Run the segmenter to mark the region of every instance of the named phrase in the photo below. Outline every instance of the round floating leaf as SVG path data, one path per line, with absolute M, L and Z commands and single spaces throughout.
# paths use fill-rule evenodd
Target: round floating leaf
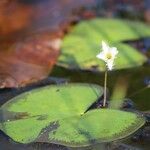
M 95 69 L 93 70 L 103 71 L 107 68 L 105 68 L 105 63 L 102 61 L 97 59 L 96 56 L 100 51 L 100 43 L 102 40 L 110 42 L 112 45 L 118 48 L 119 52 L 117 59 L 115 61 L 115 69 L 121 69 L 139 66 L 143 64 L 147 59 L 146 57 L 139 52 L 134 48 L 126 44 L 121 44 L 120 42 L 124 40 L 133 40 L 138 39 L 144 37 L 150 36 L 150 28 L 147 26 L 141 23 L 137 22 L 132 22 L 114 19 L 95 19 L 93 20 L 87 21 L 83 21 L 74 27 L 72 31 L 64 38 L 62 46 L 62 52 L 58 60 L 58 65 L 69 68 L 91 70 Z
M 125 112 L 117 110 L 105 109 L 96 109 L 98 110 L 93 110 L 88 112 L 83 115 L 78 116 L 61 120 L 55 124 L 59 126 L 57 129 L 50 133 L 48 138 L 49 138 L 47 142 L 50 140 L 54 143 L 65 145 L 73 147 L 79 147 L 86 146 L 102 142 L 107 142 L 112 141 L 123 138 L 131 134 L 144 124 L 144 120 L 142 117 L 138 116 L 133 113 Z
M 27 92 L 16 97 L 11 100 L 5 104 L 0 108 L 0 126 L 3 131 L 16 141 L 23 143 L 27 143 L 35 141 L 41 130 L 47 126 L 51 123 L 61 119 L 77 115 L 78 114 L 82 114 L 103 94 L 103 90 L 100 86 L 91 84 L 63 84 L 61 85 L 53 85 L 38 89 Z
M 138 115 L 133 113 L 116 110 L 106 109 L 96 109 L 91 111 L 87 111 L 90 106 L 103 94 L 103 90 L 100 86 L 91 84 L 63 84 L 58 86 L 57 85 L 53 85 L 38 89 L 30 91 L 12 99 L 0 108 L 0 129 L 13 139 L 13 140 L 21 143 L 40 142 L 55 143 L 75 147 L 85 146 L 100 142 L 106 142 L 116 140 L 127 136 L 132 133 L 143 125 L 145 121 L 142 117 Z
M 102 71 L 106 70 L 105 62 L 99 59 L 95 57 L 100 51 L 100 44 L 97 44 L 91 42 L 93 41 L 88 41 L 88 39 L 84 38 L 85 39 L 80 38 L 76 39 L 72 42 L 74 38 L 74 36 L 69 36 L 64 39 L 63 47 L 62 49 L 62 53 L 59 58 L 59 60 L 57 64 L 64 67 L 69 68 L 88 70 L 93 70 Z M 134 48 L 126 44 L 117 43 L 111 45 L 117 47 L 119 52 L 117 58 L 116 58 L 114 63 L 115 63 L 114 69 L 122 69 L 140 66 L 141 65 L 148 60 L 148 59 Z

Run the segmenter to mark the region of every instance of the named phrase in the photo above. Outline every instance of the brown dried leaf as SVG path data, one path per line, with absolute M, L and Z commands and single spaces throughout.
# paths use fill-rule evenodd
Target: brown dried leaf
M 16 43 L 12 45 L 11 46 L 8 50 L 3 49 L 2 51 L 0 48 L 0 88 L 8 88 L 13 87 L 24 86 L 27 84 L 40 80 L 44 78 L 48 75 L 56 61 L 59 54 L 60 42 L 61 42 L 60 38 L 53 38 L 49 35 L 48 34 L 44 34 L 42 35 L 40 34 Z
M 3 35 L 7 35 L 11 33 L 13 33 L 22 29 L 28 26 L 31 22 L 33 12 L 32 7 L 19 3 L 15 0 L 4 0 L 0 1 L 0 34 Z
M 31 0 L 3 0 L 1 1 L 0 2 L 0 35 L 2 35 L 6 38 L 12 34 L 16 33 L 25 32 L 34 33 L 40 30 L 44 30 L 47 29 L 52 31 L 60 29 L 62 27 L 61 24 L 66 22 L 69 23 L 76 18 L 76 14 L 72 14 L 74 9 L 78 9 L 83 6 L 89 5 L 95 1 L 93 0 L 75 0 L 77 1 L 71 0 L 37 0 L 39 1 Z
M 46 77 L 49 73 L 56 61 L 59 53 L 60 44 L 61 38 L 64 32 L 68 27 L 75 16 L 72 12 L 73 9 L 80 7 L 84 5 L 92 3 L 95 0 L 54 0 L 56 1 L 48 0 L 43 0 L 37 1 L 33 0 L 2 0 L 0 3 L 0 88 L 11 87 L 25 86 L 25 85 L 42 79 Z M 51 35 L 53 31 L 58 31 L 53 38 Z M 31 37 L 24 40 L 21 39 L 21 37 Z M 37 35 L 31 35 L 39 33 Z M 19 40 L 19 42 L 15 42 Z

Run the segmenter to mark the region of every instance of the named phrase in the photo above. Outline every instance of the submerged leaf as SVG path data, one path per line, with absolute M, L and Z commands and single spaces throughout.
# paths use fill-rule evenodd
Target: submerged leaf
M 13 139 L 15 141 L 22 143 L 38 142 L 42 142 L 55 143 L 75 147 L 85 146 L 90 145 L 94 143 L 105 142 L 116 140 L 127 136 L 132 133 L 143 125 L 145 121 L 142 117 L 133 113 L 125 112 L 117 110 L 105 109 L 98 109 L 87 111 L 90 106 L 103 94 L 103 90 L 100 86 L 91 84 L 63 84 L 61 85 L 53 85 L 38 89 L 22 94 L 12 99 L 0 108 L 0 129 Z

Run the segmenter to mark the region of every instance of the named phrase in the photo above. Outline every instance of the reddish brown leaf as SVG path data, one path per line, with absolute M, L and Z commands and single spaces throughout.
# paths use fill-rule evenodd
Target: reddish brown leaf
M 30 6 L 24 5 L 20 3 L 19 3 L 15 0 L 4 0 L 0 1 L 0 34 L 4 36 L 22 29 L 29 25 L 31 21 L 33 12 L 32 8 Z
M 2 49 L 4 50 L 0 50 L 0 86 L 1 88 L 8 87 L 14 87 L 23 86 L 30 83 L 40 80 L 46 77 L 49 73 L 56 61 L 59 54 L 60 40 L 61 42 L 60 38 L 52 38 L 50 35 L 46 34 L 41 35 L 40 33 L 40 35 L 36 35 L 31 38 L 26 39 L 22 41 L 12 45 L 11 46 L 8 50 Z
M 89 5 L 95 1 L 93 0 L 75 0 L 77 1 L 71 0 L 21 0 L 0 0 L 0 35 L 1 35 L 6 38 L 12 34 L 20 32 L 25 32 L 34 33 L 40 30 L 44 30 L 47 29 L 52 30 L 50 31 L 56 30 L 61 28 L 60 24 L 72 21 L 76 15 L 72 13 L 73 9 L 76 9 L 81 7 L 85 5 Z
M 60 36 L 62 37 L 65 28 L 67 30 L 70 23 L 76 15 L 72 13 L 72 10 L 86 4 L 89 4 L 95 0 L 42 0 L 1 0 L 0 3 L 0 88 L 9 87 L 14 87 L 23 86 L 30 83 L 40 80 L 46 77 L 49 73 L 56 61 L 59 53 L 60 41 Z M 56 34 L 52 38 L 52 32 L 57 31 L 58 35 Z M 24 39 L 20 37 L 29 37 Z M 34 36 L 31 34 L 36 34 Z

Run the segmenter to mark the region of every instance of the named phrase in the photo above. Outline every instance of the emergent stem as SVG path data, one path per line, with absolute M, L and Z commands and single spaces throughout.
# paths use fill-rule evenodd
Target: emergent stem
M 105 72 L 104 87 L 104 94 L 103 107 L 107 106 L 106 105 L 106 100 L 107 90 L 106 92 L 107 88 L 107 69 Z

